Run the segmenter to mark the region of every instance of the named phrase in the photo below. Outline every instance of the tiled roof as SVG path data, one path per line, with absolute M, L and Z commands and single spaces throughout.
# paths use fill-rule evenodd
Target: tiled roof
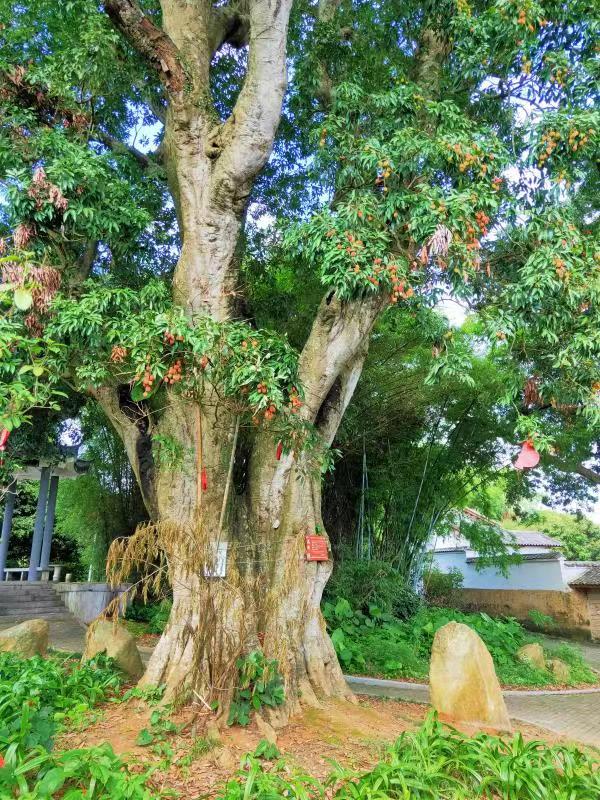
M 537 531 L 511 531 L 498 527 L 504 541 L 508 545 L 515 545 L 519 547 L 531 547 L 556 548 L 560 547 L 560 542 L 541 532 Z M 470 549 L 471 545 L 466 538 L 462 536 L 458 536 L 453 544 L 447 544 L 443 538 L 438 543 L 436 540 L 435 552 L 454 552 L 462 550 Z
M 559 547 L 561 542 L 539 531 L 524 531 L 520 530 L 516 531 L 510 530 L 505 530 L 507 540 L 509 540 L 513 535 L 517 543 L 521 546 L 532 546 L 555 547 Z
M 591 567 L 578 577 L 570 582 L 571 586 L 593 587 L 598 586 L 600 587 L 600 564 Z

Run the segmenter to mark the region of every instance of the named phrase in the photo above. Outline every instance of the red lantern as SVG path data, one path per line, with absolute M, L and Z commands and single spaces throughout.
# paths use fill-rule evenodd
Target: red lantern
M 206 491 L 208 486 L 206 467 L 203 467 L 201 473 L 201 485 L 202 491 Z
M 522 448 L 514 464 L 515 469 L 520 470 L 534 468 L 539 462 L 540 456 L 531 440 L 527 440 L 522 443 Z
M 282 453 L 283 449 L 282 441 L 279 441 L 276 450 L 276 459 L 278 462 L 281 458 Z

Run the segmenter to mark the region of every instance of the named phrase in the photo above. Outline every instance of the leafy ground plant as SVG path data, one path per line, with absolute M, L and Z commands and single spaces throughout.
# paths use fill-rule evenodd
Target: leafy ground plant
M 108 744 L 95 747 L 70 750 L 54 755 L 40 747 L 28 752 L 25 758 L 19 759 L 15 748 L 8 751 L 4 766 L 0 770 L 0 795 L 3 799 L 17 797 L 29 800 L 48 800 L 55 797 L 64 800 L 83 800 L 88 797 L 97 800 L 157 800 L 161 795 L 147 786 L 152 771 L 146 770 L 135 773 L 116 755 Z
M 228 724 L 239 724 L 245 727 L 249 722 L 252 711 L 259 711 L 263 706 L 274 707 L 282 704 L 285 699 L 283 682 L 278 669 L 278 664 L 276 660 L 268 660 L 261 651 L 253 651 L 243 658 L 238 659 L 237 665 L 239 672 L 239 685 L 236 689 L 229 711 Z
M 157 800 L 161 795 L 148 787 L 151 770 L 134 772 L 114 753 L 109 745 L 69 750 L 59 753 L 52 753 L 54 736 L 62 728 L 71 727 L 97 704 L 116 695 L 121 686 L 121 678 L 110 659 L 101 657 L 81 665 L 75 660 L 54 655 L 46 659 L 38 657 L 23 659 L 8 653 L 0 653 L 0 799 L 21 798 L 25 800 L 49 800 L 54 797 L 64 800 Z
M 22 659 L 10 653 L 0 653 L 0 753 L 12 745 L 23 751 L 40 745 L 47 749 L 51 748 L 54 735 L 59 726 L 73 725 L 95 705 L 113 695 L 121 687 L 121 678 L 110 659 L 101 656 L 83 665 L 72 659 L 55 656 L 44 659 L 37 657 Z
M 499 679 L 505 685 L 544 687 L 560 684 L 550 671 L 538 669 L 517 659 L 517 652 L 522 645 L 538 639 L 527 632 L 518 621 L 512 618 L 493 618 L 483 613 L 469 614 L 446 608 L 422 608 L 407 621 L 382 612 L 377 606 L 371 606 L 368 614 L 353 609 L 345 599 L 338 599 L 337 603 L 324 603 L 323 610 L 336 651 L 345 671 L 352 673 L 398 678 L 403 677 L 426 680 L 435 631 L 452 620 L 466 624 L 478 633 L 491 653 Z M 599 678 L 586 663 L 579 650 L 564 643 L 558 650 L 547 650 L 548 657 L 557 657 L 566 662 L 570 669 L 569 685 L 596 684 Z
M 301 800 L 318 800 L 325 797 L 341 800 L 472 800 L 479 797 L 488 800 L 588 800 L 600 796 L 600 775 L 595 758 L 571 746 L 551 746 L 539 741 L 525 741 L 519 733 L 509 740 L 484 734 L 468 737 L 438 722 L 432 713 L 417 731 L 403 733 L 381 762 L 372 770 L 363 773 L 337 767 L 325 781 L 321 782 L 302 772 L 294 772 L 281 760 L 270 766 L 251 757 L 235 779 L 227 782 L 217 800 L 238 800 L 290 798 Z

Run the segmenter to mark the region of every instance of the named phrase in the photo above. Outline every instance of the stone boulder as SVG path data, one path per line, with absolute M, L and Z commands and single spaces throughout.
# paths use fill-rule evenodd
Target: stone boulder
M 549 659 L 546 665 L 549 670 L 558 681 L 562 684 L 567 683 L 570 678 L 570 668 L 565 662 L 557 658 Z
M 132 679 L 137 680 L 143 675 L 144 667 L 134 637 L 122 626 L 107 620 L 103 620 L 91 626 L 88 630 L 84 652 L 82 658 L 82 662 L 90 660 L 102 652 L 112 658 L 123 672 Z
M 543 647 L 538 643 L 531 643 L 523 646 L 517 651 L 517 658 L 522 662 L 527 663 L 536 668 L 543 670 L 546 668 L 546 662 Z
M 470 628 L 462 623 L 450 622 L 438 630 L 434 638 L 430 666 L 430 690 L 431 702 L 442 720 L 454 723 L 460 723 L 469 728 L 483 728 L 498 731 L 511 731 L 511 726 L 505 703 L 490 654 L 480 637 Z
M 24 658 L 28 658 L 36 655 L 45 656 L 48 645 L 49 625 L 46 620 L 34 619 L 19 624 L 0 632 L 0 651 L 13 653 Z

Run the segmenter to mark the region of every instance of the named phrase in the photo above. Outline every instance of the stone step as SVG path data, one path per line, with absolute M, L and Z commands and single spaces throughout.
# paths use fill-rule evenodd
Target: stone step
M 29 619 L 39 618 L 49 620 L 74 620 L 73 616 L 64 604 L 60 597 L 49 583 L 5 582 L 0 582 L 0 623 L 4 626 L 20 623 Z
M 46 599 L 51 600 L 59 596 L 51 590 L 48 592 L 30 592 L 26 591 L 18 592 L 0 592 L 0 602 L 8 603 L 14 600 L 28 600 L 31 598 L 38 600 Z
M 65 609 L 61 612 L 44 613 L 34 614 L 24 614 L 8 615 L 4 616 L 0 615 L 0 623 L 3 630 L 10 626 L 19 624 L 32 619 L 42 619 L 50 621 L 73 621 L 74 617 Z
M 4 604 L 0 603 L 0 615 L 5 615 L 11 613 L 27 614 L 33 611 L 44 610 L 50 611 L 53 610 L 61 610 L 66 607 L 61 603 L 32 601 L 25 603 L 20 603 Z
M 29 584 L 25 583 L 21 584 L 17 583 L 12 586 L 0 583 L 0 597 L 8 597 L 25 595 L 46 596 L 56 596 L 56 593 L 52 587 L 46 586 L 37 586 L 34 584 Z

